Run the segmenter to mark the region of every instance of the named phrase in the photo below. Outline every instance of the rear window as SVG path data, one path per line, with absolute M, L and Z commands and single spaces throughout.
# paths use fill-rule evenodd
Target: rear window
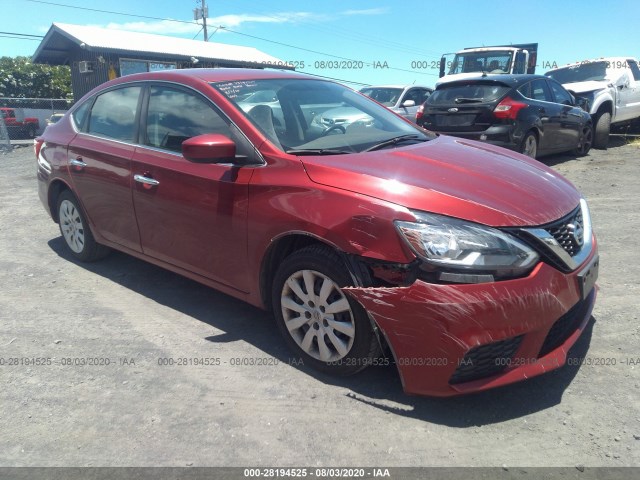
M 462 85 L 458 84 L 449 86 L 444 85 L 436 89 L 426 101 L 427 105 L 450 104 L 479 103 L 490 103 L 504 96 L 511 88 L 502 84 L 490 83 L 472 83 Z

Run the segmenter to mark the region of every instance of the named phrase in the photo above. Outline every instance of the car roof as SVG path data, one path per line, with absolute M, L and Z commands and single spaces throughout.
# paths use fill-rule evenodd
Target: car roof
M 453 86 L 479 82 L 502 84 L 514 88 L 534 79 L 550 79 L 544 75 L 530 74 L 485 74 L 458 80 L 447 81 L 437 86 L 437 89 L 441 89 Z

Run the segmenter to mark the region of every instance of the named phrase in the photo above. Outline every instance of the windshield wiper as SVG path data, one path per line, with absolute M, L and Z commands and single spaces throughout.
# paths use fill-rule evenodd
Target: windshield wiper
M 352 151 L 341 150 L 337 149 L 290 149 L 285 151 L 285 153 L 295 155 L 334 155 L 356 153 Z
M 426 141 L 429 139 L 420 139 L 420 136 L 415 134 L 405 134 L 407 135 L 402 135 L 383 141 L 372 146 L 363 151 L 366 152 L 377 150 L 385 147 L 395 145 L 401 142 L 406 141 L 413 140 Z
M 454 100 L 456 104 L 463 103 L 478 103 L 483 101 L 483 98 L 467 98 L 459 97 L 461 98 L 457 98 Z

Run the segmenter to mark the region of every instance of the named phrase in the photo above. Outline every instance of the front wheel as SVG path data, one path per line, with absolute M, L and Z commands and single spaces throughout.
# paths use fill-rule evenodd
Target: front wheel
M 345 295 L 341 288 L 353 283 L 343 263 L 336 253 L 324 246 L 311 246 L 293 253 L 283 261 L 274 278 L 272 293 L 273 312 L 279 329 L 292 350 L 301 356 L 304 363 L 326 373 L 344 376 L 354 374 L 368 366 L 379 351 L 377 338 L 362 306 Z
M 587 155 L 587 154 L 591 148 L 593 141 L 593 132 L 591 124 L 586 124 L 582 129 L 579 147 L 573 150 L 574 154 L 579 157 Z
M 57 209 L 60 230 L 66 245 L 72 255 L 82 261 L 88 262 L 97 260 L 102 258 L 109 252 L 108 248 L 96 242 L 89 228 L 86 220 L 79 206 L 78 199 L 68 190 L 64 190 L 58 198 Z
M 537 148 L 538 142 L 537 137 L 534 132 L 531 131 L 526 134 L 521 143 L 520 148 L 521 153 L 528 156 L 532 158 L 536 158 L 537 152 Z
M 606 149 L 608 145 L 609 138 L 610 132 L 611 118 L 611 114 L 608 112 L 604 112 L 599 114 L 595 122 L 595 133 L 593 143 L 593 147 L 600 149 Z

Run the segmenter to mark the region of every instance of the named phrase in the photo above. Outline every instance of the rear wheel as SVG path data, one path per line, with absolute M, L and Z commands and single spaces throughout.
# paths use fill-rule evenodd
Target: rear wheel
M 354 374 L 368 366 L 379 351 L 377 339 L 366 313 L 359 304 L 345 295 L 341 288 L 353 283 L 347 270 L 337 254 L 325 246 L 310 246 L 293 253 L 283 261 L 274 278 L 272 293 L 273 312 L 280 330 L 291 349 L 302 357 L 304 363 L 326 373 L 344 376 Z
M 573 150 L 573 153 L 577 156 L 584 156 L 588 153 L 591 148 L 593 141 L 593 130 L 590 123 L 584 126 L 581 133 L 580 142 L 579 147 Z
M 593 142 L 593 147 L 600 149 L 606 149 L 608 144 L 610 131 L 611 119 L 611 114 L 608 112 L 602 112 L 597 116 L 595 123 L 595 132 Z
M 58 198 L 57 209 L 60 230 L 66 245 L 72 255 L 82 261 L 88 262 L 97 260 L 102 258 L 109 252 L 108 248 L 97 243 L 94 239 L 87 222 L 79 206 L 79 202 L 76 198 L 69 190 L 64 190 Z
M 532 131 L 529 131 L 525 136 L 522 141 L 520 147 L 520 152 L 523 154 L 528 156 L 532 158 L 536 158 L 537 152 L 538 142 L 536 134 Z
M 35 138 L 36 134 L 36 130 L 34 126 L 32 125 L 28 127 L 28 131 L 27 134 L 30 139 L 31 139 Z

